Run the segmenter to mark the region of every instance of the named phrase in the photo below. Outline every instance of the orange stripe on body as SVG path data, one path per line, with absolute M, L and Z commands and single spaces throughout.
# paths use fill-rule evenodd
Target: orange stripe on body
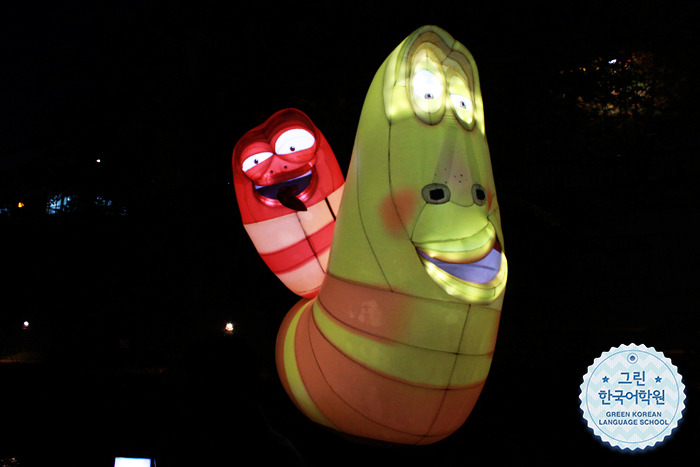
M 363 366 L 342 353 L 327 340 L 316 326 L 309 306 L 299 322 L 295 344 L 295 351 L 300 374 L 310 397 L 321 412 L 340 430 L 351 435 L 382 440 L 387 442 L 407 444 L 431 444 L 449 435 L 463 423 L 469 414 L 484 384 L 469 388 L 450 390 L 421 387 L 389 378 L 373 369 Z
M 375 336 L 395 342 L 445 352 L 457 353 L 462 339 L 462 330 L 470 306 L 461 302 L 438 302 L 431 300 L 355 284 L 336 278 L 329 274 L 326 278 L 323 289 L 319 293 L 319 300 L 326 312 L 341 323 L 370 336 Z
M 363 371 L 342 355 L 338 355 L 337 351 L 323 338 L 319 338 L 319 332 L 315 328 L 309 306 L 298 323 L 295 346 L 298 368 L 307 391 L 317 407 L 333 424 L 340 431 L 355 436 L 378 439 L 390 442 L 416 444 L 420 442 L 422 437 L 401 432 L 375 422 L 364 415 L 342 399 L 335 390 L 328 382 L 327 377 L 334 381 L 337 375 L 342 375 L 345 370 L 352 370 L 344 375 L 348 380 L 343 380 L 343 384 L 347 385 L 349 381 L 353 381 L 353 385 L 367 381 Z M 317 358 L 324 364 L 323 372 Z M 325 368 L 330 363 L 331 367 L 338 366 L 334 369 Z M 324 374 L 331 369 L 330 375 Z M 359 374 L 360 378 L 356 379 Z

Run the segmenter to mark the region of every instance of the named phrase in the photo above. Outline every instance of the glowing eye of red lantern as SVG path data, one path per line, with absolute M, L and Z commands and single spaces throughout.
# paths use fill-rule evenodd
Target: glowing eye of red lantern
M 262 152 L 250 156 L 245 159 L 242 164 L 242 171 L 246 172 L 260 163 L 266 160 L 274 154 L 271 152 Z
M 299 128 L 295 129 L 292 129 L 285 132 L 280 135 L 275 144 L 275 152 L 280 155 L 284 155 L 303 150 L 313 147 L 315 143 L 315 138 L 309 131 Z

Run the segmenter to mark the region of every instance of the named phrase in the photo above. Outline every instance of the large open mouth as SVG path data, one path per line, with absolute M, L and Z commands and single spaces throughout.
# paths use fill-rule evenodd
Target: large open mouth
M 270 200 L 277 200 L 283 205 L 291 209 L 299 211 L 305 211 L 306 207 L 303 201 L 304 197 L 300 195 L 309 187 L 312 179 L 312 170 L 309 170 L 308 172 L 300 176 L 275 184 L 262 186 L 260 185 L 255 185 L 255 189 L 258 194 L 264 198 Z
M 444 261 L 430 256 L 419 249 L 417 249 L 420 255 L 426 260 L 430 262 L 440 269 L 451 275 L 464 281 L 481 284 L 485 284 L 490 282 L 496 277 L 500 270 L 502 257 L 500 246 L 497 241 L 495 245 L 486 256 L 481 259 L 471 263 L 456 263 Z
M 483 256 L 473 262 L 449 262 L 432 256 L 419 248 L 416 249 L 428 275 L 442 288 L 451 295 L 469 302 L 483 304 L 492 301 L 501 293 L 505 286 L 507 274 L 507 262 L 504 254 L 502 253 L 500 243 L 496 240 L 490 250 Z

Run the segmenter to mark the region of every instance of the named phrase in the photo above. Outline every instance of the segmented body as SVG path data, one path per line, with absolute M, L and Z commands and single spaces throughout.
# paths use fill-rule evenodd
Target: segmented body
M 335 224 L 335 220 L 342 195 L 343 185 L 325 198 L 315 204 L 308 207 L 306 211 L 292 212 L 263 221 L 244 224 L 245 229 L 261 257 L 273 273 L 293 292 L 300 296 L 309 298 L 316 295 L 326 273 L 329 253 Z
M 401 444 L 431 444 L 444 438 L 459 428 L 468 417 L 483 388 L 492 358 L 500 313 L 496 310 L 475 306 L 447 306 L 390 292 L 383 292 L 328 278 L 317 299 L 300 302 L 287 316 L 280 330 L 277 347 L 278 368 L 285 387 L 301 411 L 318 423 L 350 435 Z M 449 328 L 456 331 L 451 343 L 446 339 L 442 348 L 419 347 L 421 327 L 427 335 L 435 326 L 434 320 L 422 328 L 419 324 L 441 313 L 448 313 Z M 412 340 L 408 339 L 403 329 L 408 326 L 417 328 Z M 431 336 L 423 335 L 423 341 L 435 340 Z
M 507 277 L 507 267 L 497 201 L 484 130 L 479 82 L 475 64 L 468 51 L 438 27 L 423 27 L 398 46 L 377 72 L 365 100 L 332 242 L 327 275 L 316 298 L 301 300 L 287 315 L 278 334 L 276 354 L 279 377 L 292 400 L 312 421 L 353 436 L 401 444 L 431 444 L 450 435 L 464 423 L 479 397 L 491 365 Z
M 316 295 L 324 277 L 336 218 L 344 186 L 344 179 L 334 154 L 324 136 L 304 113 L 296 109 L 284 109 L 272 115 L 262 124 L 250 130 L 239 139 L 233 151 L 232 164 L 236 196 L 244 227 L 261 257 L 276 276 L 293 292 L 302 297 L 312 297 Z

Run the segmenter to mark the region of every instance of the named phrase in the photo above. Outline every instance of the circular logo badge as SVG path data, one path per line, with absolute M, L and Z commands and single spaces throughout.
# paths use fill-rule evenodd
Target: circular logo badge
M 617 448 L 634 450 L 646 448 L 664 440 L 674 429 L 682 416 L 685 398 L 684 386 L 675 366 L 660 352 L 642 345 L 631 344 L 613 348 L 596 358 L 583 379 L 580 397 L 583 416 L 588 425 L 601 440 Z

